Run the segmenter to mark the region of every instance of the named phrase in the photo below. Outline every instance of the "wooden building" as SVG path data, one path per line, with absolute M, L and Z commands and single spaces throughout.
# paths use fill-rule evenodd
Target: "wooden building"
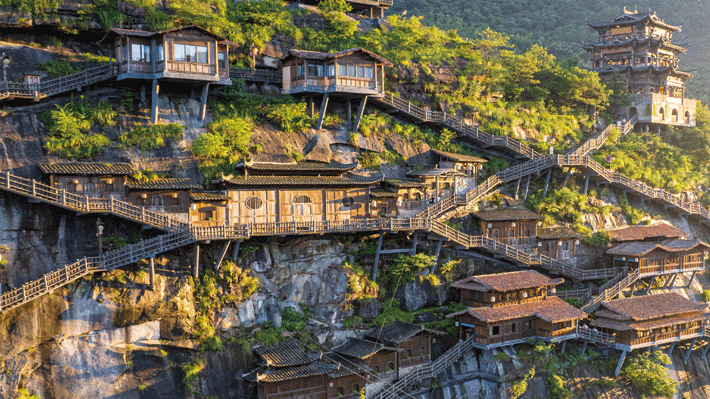
M 200 190 L 203 188 L 188 178 L 161 178 L 159 179 L 130 182 L 126 184 L 127 192 L 127 202 L 140 206 L 143 206 L 152 211 L 171 214 L 182 221 L 187 222 L 188 213 L 190 209 L 190 196 L 193 190 Z
M 398 373 L 397 360 L 397 349 L 393 347 L 388 347 L 383 344 L 357 338 L 349 338 L 346 342 L 332 349 L 332 351 L 349 359 L 353 359 L 362 361 L 368 365 L 372 372 L 379 379 L 385 379 L 396 378 Z
M 120 200 L 125 200 L 125 187 L 129 176 L 138 173 L 129 163 L 74 162 L 46 164 L 39 165 L 40 171 L 44 174 L 46 183 L 57 189 L 63 189 L 68 192 L 85 195 L 94 198 L 112 198 Z
M 614 267 L 624 266 L 631 270 L 639 269 L 639 277 L 690 272 L 704 271 L 709 245 L 701 241 L 678 239 L 667 239 L 659 242 L 625 242 L 607 250 L 607 254 L 612 255 Z
M 591 322 L 590 326 L 614 337 L 614 345 L 619 349 L 627 351 L 696 338 L 704 336 L 704 329 L 710 321 L 710 314 L 707 310 L 709 304 L 693 302 L 675 293 L 654 294 L 601 302 L 601 308 L 594 313 L 595 320 Z
M 555 285 L 561 283 L 563 279 L 552 279 L 533 271 L 514 272 L 472 277 L 456 282 L 452 286 L 461 290 L 462 303 L 472 306 L 466 310 L 446 315 L 454 318 L 460 329 L 461 339 L 468 339 L 471 335 L 475 336 L 475 347 L 487 349 L 521 343 L 532 337 L 537 337 L 549 342 L 554 339 L 558 341 L 576 338 L 578 323 L 588 315 L 559 298 L 547 296 L 548 289 L 552 290 Z
M 270 347 L 262 346 L 255 347 L 257 369 L 243 376 L 245 380 L 257 384 L 257 399 L 313 398 L 318 399 L 345 398 L 358 398 L 367 381 L 366 373 L 370 369 L 365 365 L 353 359 L 347 359 L 336 353 L 330 352 L 324 354 L 311 350 L 294 338 L 285 341 Z
M 541 226 L 541 221 L 543 217 L 535 213 L 524 208 L 509 208 L 503 209 L 481 210 L 473 213 L 474 217 L 478 220 L 481 233 L 484 237 L 491 238 L 503 243 L 510 245 L 536 245 L 537 228 Z
M 424 363 L 431 360 L 431 349 L 434 336 L 444 334 L 439 332 L 427 329 L 419 325 L 399 321 L 395 321 L 394 323 L 381 329 L 373 329 L 364 336 L 370 341 L 380 343 L 388 347 L 397 349 L 397 360 L 396 365 L 399 370 Z
M 421 170 L 411 171 L 406 175 L 418 179 L 425 184 L 426 192 L 426 198 L 432 203 L 448 196 L 452 195 L 459 190 L 467 187 L 467 182 L 463 181 L 464 174 L 454 169 L 444 168 L 426 168 Z
M 309 98 L 310 110 L 313 115 L 313 96 L 322 96 L 320 113 L 316 128 L 320 130 L 327 108 L 330 95 L 337 95 L 345 98 L 348 103 L 348 121 L 351 113 L 350 102 L 352 98 L 360 98 L 360 104 L 352 131 L 357 131 L 368 97 L 380 98 L 384 96 L 384 67 L 394 65 L 382 57 L 362 48 L 353 48 L 347 50 L 331 53 L 296 50 L 289 50 L 282 59 L 283 87 L 283 95 L 303 95 Z
M 227 192 L 231 208 L 229 214 L 229 224 L 302 222 L 307 223 L 314 221 L 336 221 L 367 217 L 371 213 L 370 188 L 379 185 L 378 179 L 357 175 L 351 172 L 358 164 L 347 164 L 334 163 L 303 162 L 286 164 L 268 163 L 270 164 L 246 163 L 240 166 L 243 176 L 225 176 L 213 182 L 219 189 Z
M 211 192 L 199 192 L 190 194 L 190 200 L 189 221 L 193 224 L 201 226 L 214 226 L 225 225 L 228 219 L 228 204 L 229 198 L 226 194 Z
M 619 243 L 633 241 L 647 241 L 645 242 L 662 241 L 671 238 L 685 238 L 689 234 L 669 224 L 665 223 L 660 223 L 655 225 L 633 226 L 626 226 L 621 228 L 606 230 L 610 238 L 612 243 Z
M 220 36 L 198 26 L 187 26 L 170 30 L 154 32 L 114 28 L 110 30 L 105 40 L 114 45 L 118 72 L 117 80 L 135 80 L 150 81 L 152 85 L 151 121 L 156 124 L 158 115 L 158 102 L 159 84 L 165 81 L 201 86 L 201 120 L 205 118 L 207 96 L 210 84 L 217 85 L 230 85 L 228 55 L 229 47 L 235 44 Z
M 538 243 L 538 252 L 543 255 L 557 259 L 568 259 L 575 256 L 581 235 L 570 228 L 566 226 L 557 226 L 553 227 L 539 227 L 536 232 Z
M 434 149 L 430 149 L 430 152 L 434 155 L 436 163 L 439 167 L 453 169 L 476 181 L 477 181 L 479 172 L 483 167 L 483 163 L 487 162 L 487 160 L 477 157 L 468 155 L 442 151 Z
M 638 116 L 638 122 L 645 126 L 646 130 L 653 124 L 659 131 L 661 125 L 687 126 L 695 126 L 696 100 L 685 98 L 685 82 L 692 77 L 692 73 L 679 70 L 678 55 L 687 52 L 685 48 L 672 43 L 674 32 L 680 31 L 680 27 L 667 24 L 654 13 L 641 14 L 624 10 L 623 14 L 609 21 L 588 24 L 600 34 L 597 42 L 582 44 L 583 48 L 592 54 L 593 70 L 599 73 L 603 83 L 609 83 L 615 78 L 626 87 L 631 96 L 631 104 L 618 109 L 620 119 Z
M 352 13 L 356 13 L 362 15 L 364 15 L 372 19 L 379 18 L 384 18 L 384 11 L 393 5 L 393 0 L 346 0 L 348 4 L 352 7 Z
M 427 183 L 418 179 L 397 179 L 385 178 L 383 181 L 383 188 L 397 194 L 398 203 L 397 208 L 399 210 L 418 210 L 428 205 L 427 196 Z

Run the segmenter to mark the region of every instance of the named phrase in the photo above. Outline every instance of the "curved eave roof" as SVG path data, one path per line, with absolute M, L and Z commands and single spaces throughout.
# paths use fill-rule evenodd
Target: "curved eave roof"
M 612 26 L 624 26 L 635 25 L 639 23 L 665 28 L 672 31 L 679 31 L 682 27 L 668 24 L 656 17 L 655 13 L 651 14 L 642 15 L 634 14 L 623 14 L 609 21 L 594 23 L 588 23 L 588 26 L 596 30 Z
M 633 43 L 637 46 L 640 46 L 648 44 L 655 47 L 661 47 L 679 53 L 684 53 L 688 50 L 681 46 L 679 46 L 662 39 L 647 38 L 640 40 L 637 37 L 625 40 L 619 40 L 602 42 L 588 43 L 581 44 L 582 48 L 588 51 L 590 51 L 596 48 L 611 48 L 629 45 Z
M 679 70 L 671 67 L 656 67 L 652 65 L 640 66 L 633 66 L 629 64 L 625 65 L 615 66 L 608 68 L 593 69 L 593 71 L 600 73 L 626 72 L 635 73 L 642 73 L 646 72 L 650 69 L 653 74 L 657 74 L 666 73 L 669 75 L 683 77 L 692 77 L 694 73 Z
M 338 52 L 331 53 L 311 51 L 292 49 L 287 52 L 280 60 L 285 61 L 293 57 L 311 60 L 325 60 L 336 59 L 356 53 L 362 53 L 390 68 L 394 64 L 381 56 L 363 48 L 358 47 Z

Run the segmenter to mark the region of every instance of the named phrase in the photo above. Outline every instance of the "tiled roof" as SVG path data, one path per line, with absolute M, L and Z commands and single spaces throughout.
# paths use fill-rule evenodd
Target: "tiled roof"
M 164 178 L 162 179 L 148 180 L 144 181 L 127 183 L 126 187 L 131 190 L 177 190 L 200 189 L 203 187 L 197 184 L 189 178 Z
M 570 228 L 566 226 L 557 226 L 553 227 L 545 227 L 537 228 L 536 233 L 537 238 L 544 240 L 567 239 L 573 239 L 580 238 L 581 235 Z
M 198 202 L 217 201 L 227 201 L 230 199 L 227 195 L 219 193 L 201 192 L 196 193 L 191 193 L 190 198 L 194 201 Z
M 298 366 L 311 363 L 320 358 L 319 354 L 312 353 L 303 348 L 300 342 L 292 338 L 278 344 L 269 347 L 265 346 L 260 346 L 253 348 L 256 353 L 263 361 L 263 365 L 270 367 L 287 367 Z
M 128 163 L 112 163 L 90 162 L 71 162 L 66 163 L 44 164 L 38 166 L 43 174 L 59 175 L 130 175 L 138 172 Z
M 413 336 L 423 331 L 425 329 L 421 326 L 416 324 L 406 323 L 399 321 L 395 321 L 394 323 L 381 329 L 377 328 L 367 333 L 366 338 L 379 342 L 383 342 L 390 345 L 397 344 L 407 340 Z
M 557 297 L 549 297 L 543 300 L 519 304 L 496 307 L 490 308 L 491 307 L 470 308 L 463 311 L 447 315 L 447 317 L 453 317 L 464 314 L 468 314 L 477 319 L 487 323 L 491 323 L 518 318 L 534 316 L 551 323 L 566 321 L 585 318 L 587 314 L 578 309 Z
M 392 66 L 392 63 L 379 55 L 359 47 L 337 52 L 331 53 L 311 51 L 290 49 L 282 59 L 283 60 L 293 57 L 314 60 L 321 60 L 336 59 L 359 52 L 369 56 L 374 59 L 382 63 L 386 66 Z
M 659 242 L 624 242 L 608 250 L 606 254 L 624 256 L 642 256 L 658 248 L 659 248 L 667 252 L 678 252 L 690 250 L 698 246 L 703 246 L 706 248 L 710 248 L 710 246 L 703 242 L 694 240 L 674 239 L 669 239 Z
M 644 321 L 661 317 L 675 316 L 685 313 L 703 311 L 709 307 L 707 303 L 697 303 L 687 299 L 676 293 L 662 293 L 664 294 L 647 295 L 601 302 L 601 309 L 594 314 L 603 317 L 623 321 Z
M 334 162 L 328 163 L 309 161 L 296 163 L 296 162 L 287 163 L 269 162 L 256 162 L 241 164 L 239 168 L 246 168 L 250 173 L 257 174 L 275 173 L 276 174 L 294 174 L 294 172 L 299 172 L 295 174 L 331 174 L 335 173 L 340 174 L 354 169 L 358 166 L 358 162 L 349 164 L 345 164 Z
M 334 352 L 327 352 L 322 356 L 334 364 L 338 364 L 339 368 L 336 370 L 328 373 L 328 377 L 335 378 L 343 377 L 351 375 L 360 374 L 368 372 L 371 370 L 364 362 L 358 359 L 346 358 Z
M 531 211 L 525 208 L 506 208 L 508 209 L 503 209 L 481 210 L 474 213 L 474 215 L 484 221 L 506 221 L 529 220 L 543 220 L 542 216 Z
M 290 367 L 278 369 L 257 369 L 246 375 L 243 378 L 249 381 L 269 383 L 285 381 L 313 376 L 326 374 L 334 371 L 339 368 L 339 364 L 328 364 L 320 362 L 314 362 L 312 363 L 295 367 Z
M 448 158 L 455 161 L 462 162 L 467 162 L 480 163 L 487 162 L 487 160 L 477 157 L 469 155 L 455 153 L 433 149 L 429 149 L 432 153 Z
M 464 176 L 464 174 L 454 169 L 448 168 L 426 168 L 416 171 L 412 171 L 408 172 L 407 176 L 414 176 L 418 177 L 429 176 L 452 175 L 457 176 Z
M 622 228 L 607 230 L 607 234 L 615 241 L 619 242 L 626 241 L 639 241 L 651 238 L 677 238 L 686 237 L 689 235 L 682 230 L 665 223 L 659 223 L 659 224 L 648 226 L 627 226 Z
M 370 196 L 373 198 L 396 198 L 399 196 L 397 193 L 384 189 L 379 188 L 375 188 L 370 190 Z
M 109 33 L 113 35 L 123 36 L 146 37 L 150 37 L 156 35 L 160 35 L 177 31 L 195 29 L 215 38 L 221 42 L 227 42 L 231 43 L 227 39 L 212 32 L 206 29 L 196 25 L 191 25 L 162 31 L 148 31 L 129 29 L 118 28 L 114 28 L 110 29 Z
M 407 179 L 388 179 L 384 179 L 385 184 L 398 188 L 416 188 L 425 187 L 427 184 L 424 182 L 415 180 Z
M 212 182 L 216 184 L 222 184 L 228 187 L 233 186 L 242 186 L 246 187 L 253 186 L 280 186 L 284 187 L 295 186 L 351 186 L 366 187 L 376 184 L 379 180 L 376 178 L 372 178 L 354 175 L 345 175 L 341 176 L 250 176 L 246 178 L 243 176 L 226 176 L 221 179 Z
M 565 281 L 561 278 L 553 279 L 533 270 L 525 270 L 512 272 L 475 276 L 471 276 L 455 282 L 450 285 L 454 288 L 465 289 L 485 292 L 493 290 L 500 292 L 536 287 L 551 286 L 555 286 Z
M 695 312 L 688 314 L 675 316 L 663 317 L 652 320 L 642 322 L 628 321 L 621 321 L 604 317 L 598 317 L 590 323 L 590 326 L 595 327 L 612 329 L 617 331 L 636 330 L 648 330 L 665 327 L 682 323 L 686 323 L 696 321 L 700 321 L 708 319 L 708 314 Z
M 625 13 L 609 21 L 594 23 L 589 23 L 588 25 L 593 28 L 599 28 L 609 26 L 621 26 L 634 25 L 638 23 L 642 23 L 648 21 L 653 25 L 659 25 L 674 30 L 680 29 L 680 27 L 667 24 L 656 16 L 656 13 L 647 13 L 641 14 L 624 12 Z
M 386 348 L 381 344 L 356 338 L 349 338 L 346 342 L 332 349 L 333 352 L 343 355 L 361 359 L 365 359 Z

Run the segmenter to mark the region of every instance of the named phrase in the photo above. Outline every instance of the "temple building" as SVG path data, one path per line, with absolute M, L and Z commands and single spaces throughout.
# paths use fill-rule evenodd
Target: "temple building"
M 614 80 L 624 84 L 631 96 L 631 104 L 618 109 L 619 119 L 630 119 L 638 115 L 638 122 L 647 132 L 651 129 L 660 132 L 661 126 L 695 126 L 696 110 L 696 100 L 685 98 L 685 81 L 693 77 L 692 73 L 679 70 L 678 55 L 685 53 L 686 48 L 672 43 L 674 32 L 680 31 L 681 27 L 667 24 L 654 13 L 642 14 L 625 10 L 623 14 L 609 21 L 588 24 L 599 33 L 599 41 L 580 45 L 592 55 L 593 70 L 599 73 L 602 82 L 609 84 Z
M 190 86 L 199 86 L 201 91 L 201 104 L 200 119 L 204 120 L 206 112 L 206 102 L 210 84 L 215 85 L 231 85 L 229 74 L 228 51 L 230 46 L 237 46 L 224 38 L 198 26 L 188 26 L 169 30 L 155 32 L 114 28 L 109 31 L 104 41 L 111 43 L 114 48 L 118 70 L 117 80 L 142 80 L 152 83 L 151 123 L 158 123 L 158 96 L 160 83 L 168 81 Z
M 521 343 L 532 337 L 538 337 L 548 342 L 552 340 L 561 341 L 576 338 L 579 321 L 587 317 L 585 313 L 555 296 L 549 297 L 548 292 L 554 293 L 555 286 L 563 282 L 563 279 L 553 279 L 534 271 L 519 271 L 515 272 L 476 276 L 472 276 L 455 282 L 450 287 L 460 289 L 462 304 L 469 306 L 468 309 L 447 315 L 455 319 L 460 333 L 460 339 L 467 339 L 473 335 L 475 340 L 474 347 L 488 349 Z

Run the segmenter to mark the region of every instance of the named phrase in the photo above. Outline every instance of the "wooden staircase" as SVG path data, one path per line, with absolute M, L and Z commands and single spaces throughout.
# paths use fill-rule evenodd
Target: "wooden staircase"
M 622 293 L 624 289 L 628 287 L 639 279 L 639 270 L 638 268 L 626 275 L 621 273 L 601 287 L 600 286 L 601 293 L 590 301 L 582 306 L 581 310 L 587 313 L 591 313 L 599 307 L 601 302 L 611 300 L 617 298 Z
M 613 131 L 617 131 L 621 130 L 621 135 L 624 136 L 628 135 L 633 129 L 638 120 L 638 115 L 635 115 L 632 119 L 627 122 L 620 130 L 618 125 L 612 124 L 608 125 L 604 131 L 603 131 L 594 138 L 587 141 L 569 153 L 567 155 L 578 156 L 585 156 L 599 149 L 605 142 L 611 133 Z
M 71 91 L 77 90 L 89 85 L 115 78 L 119 72 L 114 62 L 108 64 L 86 69 L 75 74 L 46 80 L 38 84 L 14 83 L 9 82 L 5 83 L 0 83 L 0 100 L 20 98 L 23 99 L 31 99 L 38 101 L 44 98 Z

